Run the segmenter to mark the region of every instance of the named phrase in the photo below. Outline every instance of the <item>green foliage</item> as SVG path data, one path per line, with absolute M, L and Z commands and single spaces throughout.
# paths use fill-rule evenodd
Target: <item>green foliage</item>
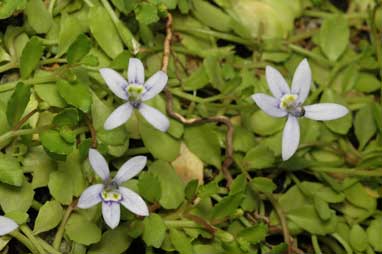
M 17 159 L 7 155 L 4 155 L 0 157 L 0 182 L 15 186 L 21 186 L 24 180 L 24 177 L 23 172 L 21 168 Z
M 88 220 L 85 216 L 78 214 L 73 214 L 69 219 L 65 227 L 65 231 L 69 238 L 70 239 L 76 242 L 81 244 L 88 245 L 99 242 L 102 238 L 101 234 L 101 230 L 98 228 L 96 224 Z
M 7 109 L 7 115 L 9 126 L 10 126 L 14 127 L 15 125 L 19 120 L 22 116 L 26 108 L 30 98 L 31 92 L 30 87 L 22 83 L 18 83 L 13 93 L 8 102 Z
M 322 50 L 329 60 L 334 61 L 338 59 L 347 47 L 350 33 L 348 24 L 346 18 L 342 15 L 337 16 L 332 16 L 324 20 L 320 32 L 319 38 L 320 46 Z
M 24 78 L 28 78 L 39 63 L 44 49 L 42 44 L 37 37 L 32 37 L 32 38 L 25 46 L 22 52 L 22 54 L 20 60 L 20 68 L 21 78 L 26 79 Z
M 62 219 L 63 215 L 63 210 L 59 202 L 53 200 L 45 203 L 40 209 L 36 219 L 34 229 L 32 233 L 37 234 L 48 231 L 54 228 L 59 224 Z
M 165 236 L 166 230 L 166 226 L 161 216 L 160 216 L 156 214 L 151 214 L 151 215 L 145 218 L 143 224 L 144 222 L 144 231 L 142 237 L 144 241 L 148 246 L 152 246 L 158 248 L 160 247 L 166 235 Z

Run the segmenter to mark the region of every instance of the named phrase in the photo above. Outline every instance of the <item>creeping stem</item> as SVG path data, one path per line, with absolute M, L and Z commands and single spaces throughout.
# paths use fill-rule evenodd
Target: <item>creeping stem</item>
M 53 247 L 58 250 L 60 249 L 61 243 L 64 233 L 66 224 L 69 219 L 71 214 L 76 207 L 77 205 L 77 200 L 75 200 L 69 205 L 64 215 L 64 217 L 56 233 L 53 243 Z
M 221 170 L 227 182 L 227 188 L 232 184 L 233 179 L 229 171 L 229 168 L 233 162 L 233 137 L 234 129 L 232 124 L 228 118 L 224 116 L 214 116 L 203 118 L 198 118 L 188 119 L 173 110 L 173 98 L 172 94 L 169 89 L 165 88 L 164 92 L 166 97 L 166 109 L 168 114 L 173 118 L 177 120 L 186 125 L 191 125 L 212 122 L 224 124 L 227 128 L 226 139 L 226 149 L 225 153 L 226 157 L 223 163 Z M 162 63 L 162 71 L 167 72 L 171 50 L 172 32 L 172 17 L 171 13 L 168 13 L 166 27 L 166 35 L 164 43 Z

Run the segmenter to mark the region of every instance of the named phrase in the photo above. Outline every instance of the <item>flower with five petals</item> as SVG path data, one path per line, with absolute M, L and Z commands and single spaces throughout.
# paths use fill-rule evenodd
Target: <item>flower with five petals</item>
M 143 102 L 152 98 L 161 92 L 167 83 L 168 77 L 166 73 L 162 71 L 157 72 L 144 83 L 144 68 L 142 62 L 136 58 L 130 58 L 128 68 L 128 79 L 127 81 L 117 72 L 109 68 L 104 68 L 100 69 L 100 73 L 103 78 L 110 89 L 116 96 L 126 101 L 126 102 L 114 110 L 104 123 L 104 127 L 106 130 L 110 130 L 120 126 L 129 119 L 134 109 L 138 110 L 143 117 L 155 128 L 163 132 L 167 131 L 169 127 L 169 121 L 167 117 L 162 114 L 159 110 L 147 105 Z
M 89 208 L 101 202 L 102 202 L 102 214 L 106 223 L 110 228 L 114 228 L 118 226 L 120 219 L 120 205 L 122 205 L 134 214 L 141 216 L 147 216 L 149 213 L 147 205 L 139 195 L 126 187 L 121 186 L 122 183 L 127 181 L 135 176 L 145 167 L 147 160 L 146 156 L 135 156 L 124 163 L 113 179 L 110 178 L 110 173 L 108 165 L 103 156 L 96 149 L 89 149 L 89 161 L 93 169 L 98 176 L 102 178 L 103 183 L 93 185 L 84 190 L 79 199 L 77 206 L 83 209 Z
M 299 64 L 293 76 L 291 90 L 286 81 L 278 71 L 272 67 L 266 66 L 266 78 L 268 85 L 273 97 L 265 94 L 259 93 L 252 95 L 252 98 L 261 109 L 270 116 L 277 117 L 287 117 L 287 121 L 283 131 L 282 144 L 282 160 L 288 160 L 294 154 L 298 147 L 300 138 L 300 130 L 298 118 L 305 117 L 314 120 L 332 120 L 340 118 L 344 116 L 349 112 L 347 108 L 341 105 L 333 103 L 321 103 L 304 106 L 302 105 L 308 96 L 312 80 L 312 75 L 308 62 L 305 58 Z

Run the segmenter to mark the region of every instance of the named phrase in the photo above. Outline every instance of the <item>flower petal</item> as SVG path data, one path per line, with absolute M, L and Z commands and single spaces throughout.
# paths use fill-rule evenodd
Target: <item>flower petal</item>
M 142 99 L 143 101 L 148 100 L 152 98 L 163 90 L 167 83 L 168 79 L 168 77 L 166 73 L 162 71 L 157 71 L 153 76 L 148 79 L 144 85 L 146 90 L 146 92 L 142 95 Z
M 252 98 L 255 102 L 259 108 L 269 115 L 273 116 L 274 117 L 283 117 L 287 115 L 287 112 L 283 110 L 278 107 L 279 100 L 275 98 L 265 94 L 259 93 L 252 95 Z
M 332 120 L 340 118 L 346 115 L 349 111 L 347 108 L 341 105 L 333 103 L 318 103 L 320 104 L 316 104 L 305 106 L 304 105 L 305 115 L 303 115 L 307 118 L 315 120 Z
M 112 229 L 116 228 L 118 225 L 120 221 L 120 204 L 117 202 L 103 202 L 102 205 L 102 213 L 105 223 Z
M 131 58 L 129 59 L 128 70 L 128 79 L 129 83 L 138 84 L 144 85 L 144 67 L 142 62 L 137 58 Z
M 283 77 L 279 71 L 274 68 L 270 66 L 266 66 L 266 79 L 271 92 L 276 98 L 280 98 L 285 94 L 291 93 L 288 85 Z
M 2 216 L 0 216 L 0 236 L 7 234 L 13 231 L 18 228 L 18 224 L 12 220 L 6 217 Z
M 148 159 L 144 156 L 135 156 L 127 161 L 122 165 L 114 179 L 115 182 L 119 184 L 123 183 L 123 182 L 127 181 L 135 176 L 145 167 L 147 160 Z
M 92 185 L 83 191 L 79 199 L 77 206 L 78 207 L 82 209 L 86 209 L 91 207 L 97 204 L 102 201 L 101 197 L 100 195 L 104 188 L 104 185 L 102 184 L 94 184 L 96 185 Z
M 89 149 L 89 161 L 92 167 L 96 174 L 102 178 L 104 180 L 110 179 L 109 178 L 110 173 L 109 169 L 108 164 L 102 155 L 95 149 Z
M 147 105 L 142 103 L 139 108 L 139 111 L 146 120 L 148 122 L 154 127 L 159 130 L 163 132 L 166 132 L 169 127 L 170 124 L 168 119 L 163 113 L 156 109 Z
M 298 147 L 300 138 L 300 129 L 299 125 L 298 120 L 297 118 L 291 115 L 289 115 L 285 126 L 283 131 L 282 144 L 282 158 L 284 161 L 289 159 L 296 151 Z
M 101 75 L 102 76 L 110 90 L 117 96 L 122 99 L 127 100 L 128 98 L 127 94 L 125 90 L 128 84 L 126 80 L 117 72 L 112 69 L 108 68 L 103 68 L 99 70 Z
M 292 87 L 291 89 L 293 94 L 297 94 L 298 95 L 298 99 L 296 100 L 300 103 L 303 103 L 308 96 L 310 89 L 310 88 L 312 81 L 312 75 L 310 67 L 308 62 L 306 58 L 300 62 L 294 74 L 292 82 Z
M 122 193 L 123 200 L 122 198 L 121 204 L 127 209 L 133 213 L 142 216 L 147 216 L 149 215 L 149 211 L 147 206 L 143 199 L 136 193 L 127 188 L 123 187 L 119 188 L 121 195 Z
M 133 110 L 133 108 L 129 102 L 123 104 L 114 110 L 107 119 L 104 124 L 104 129 L 106 130 L 110 130 L 118 127 L 127 122 L 131 115 Z

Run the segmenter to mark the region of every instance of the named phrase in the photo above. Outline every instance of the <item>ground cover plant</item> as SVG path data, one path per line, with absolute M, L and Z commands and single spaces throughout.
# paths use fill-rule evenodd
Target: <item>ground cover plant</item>
M 71 254 L 173 253 L 188 254 L 280 254 L 284 253 L 365 254 L 382 253 L 382 2 L 370 0 L 56 0 L 1 0 L 0 8 L 0 253 Z

